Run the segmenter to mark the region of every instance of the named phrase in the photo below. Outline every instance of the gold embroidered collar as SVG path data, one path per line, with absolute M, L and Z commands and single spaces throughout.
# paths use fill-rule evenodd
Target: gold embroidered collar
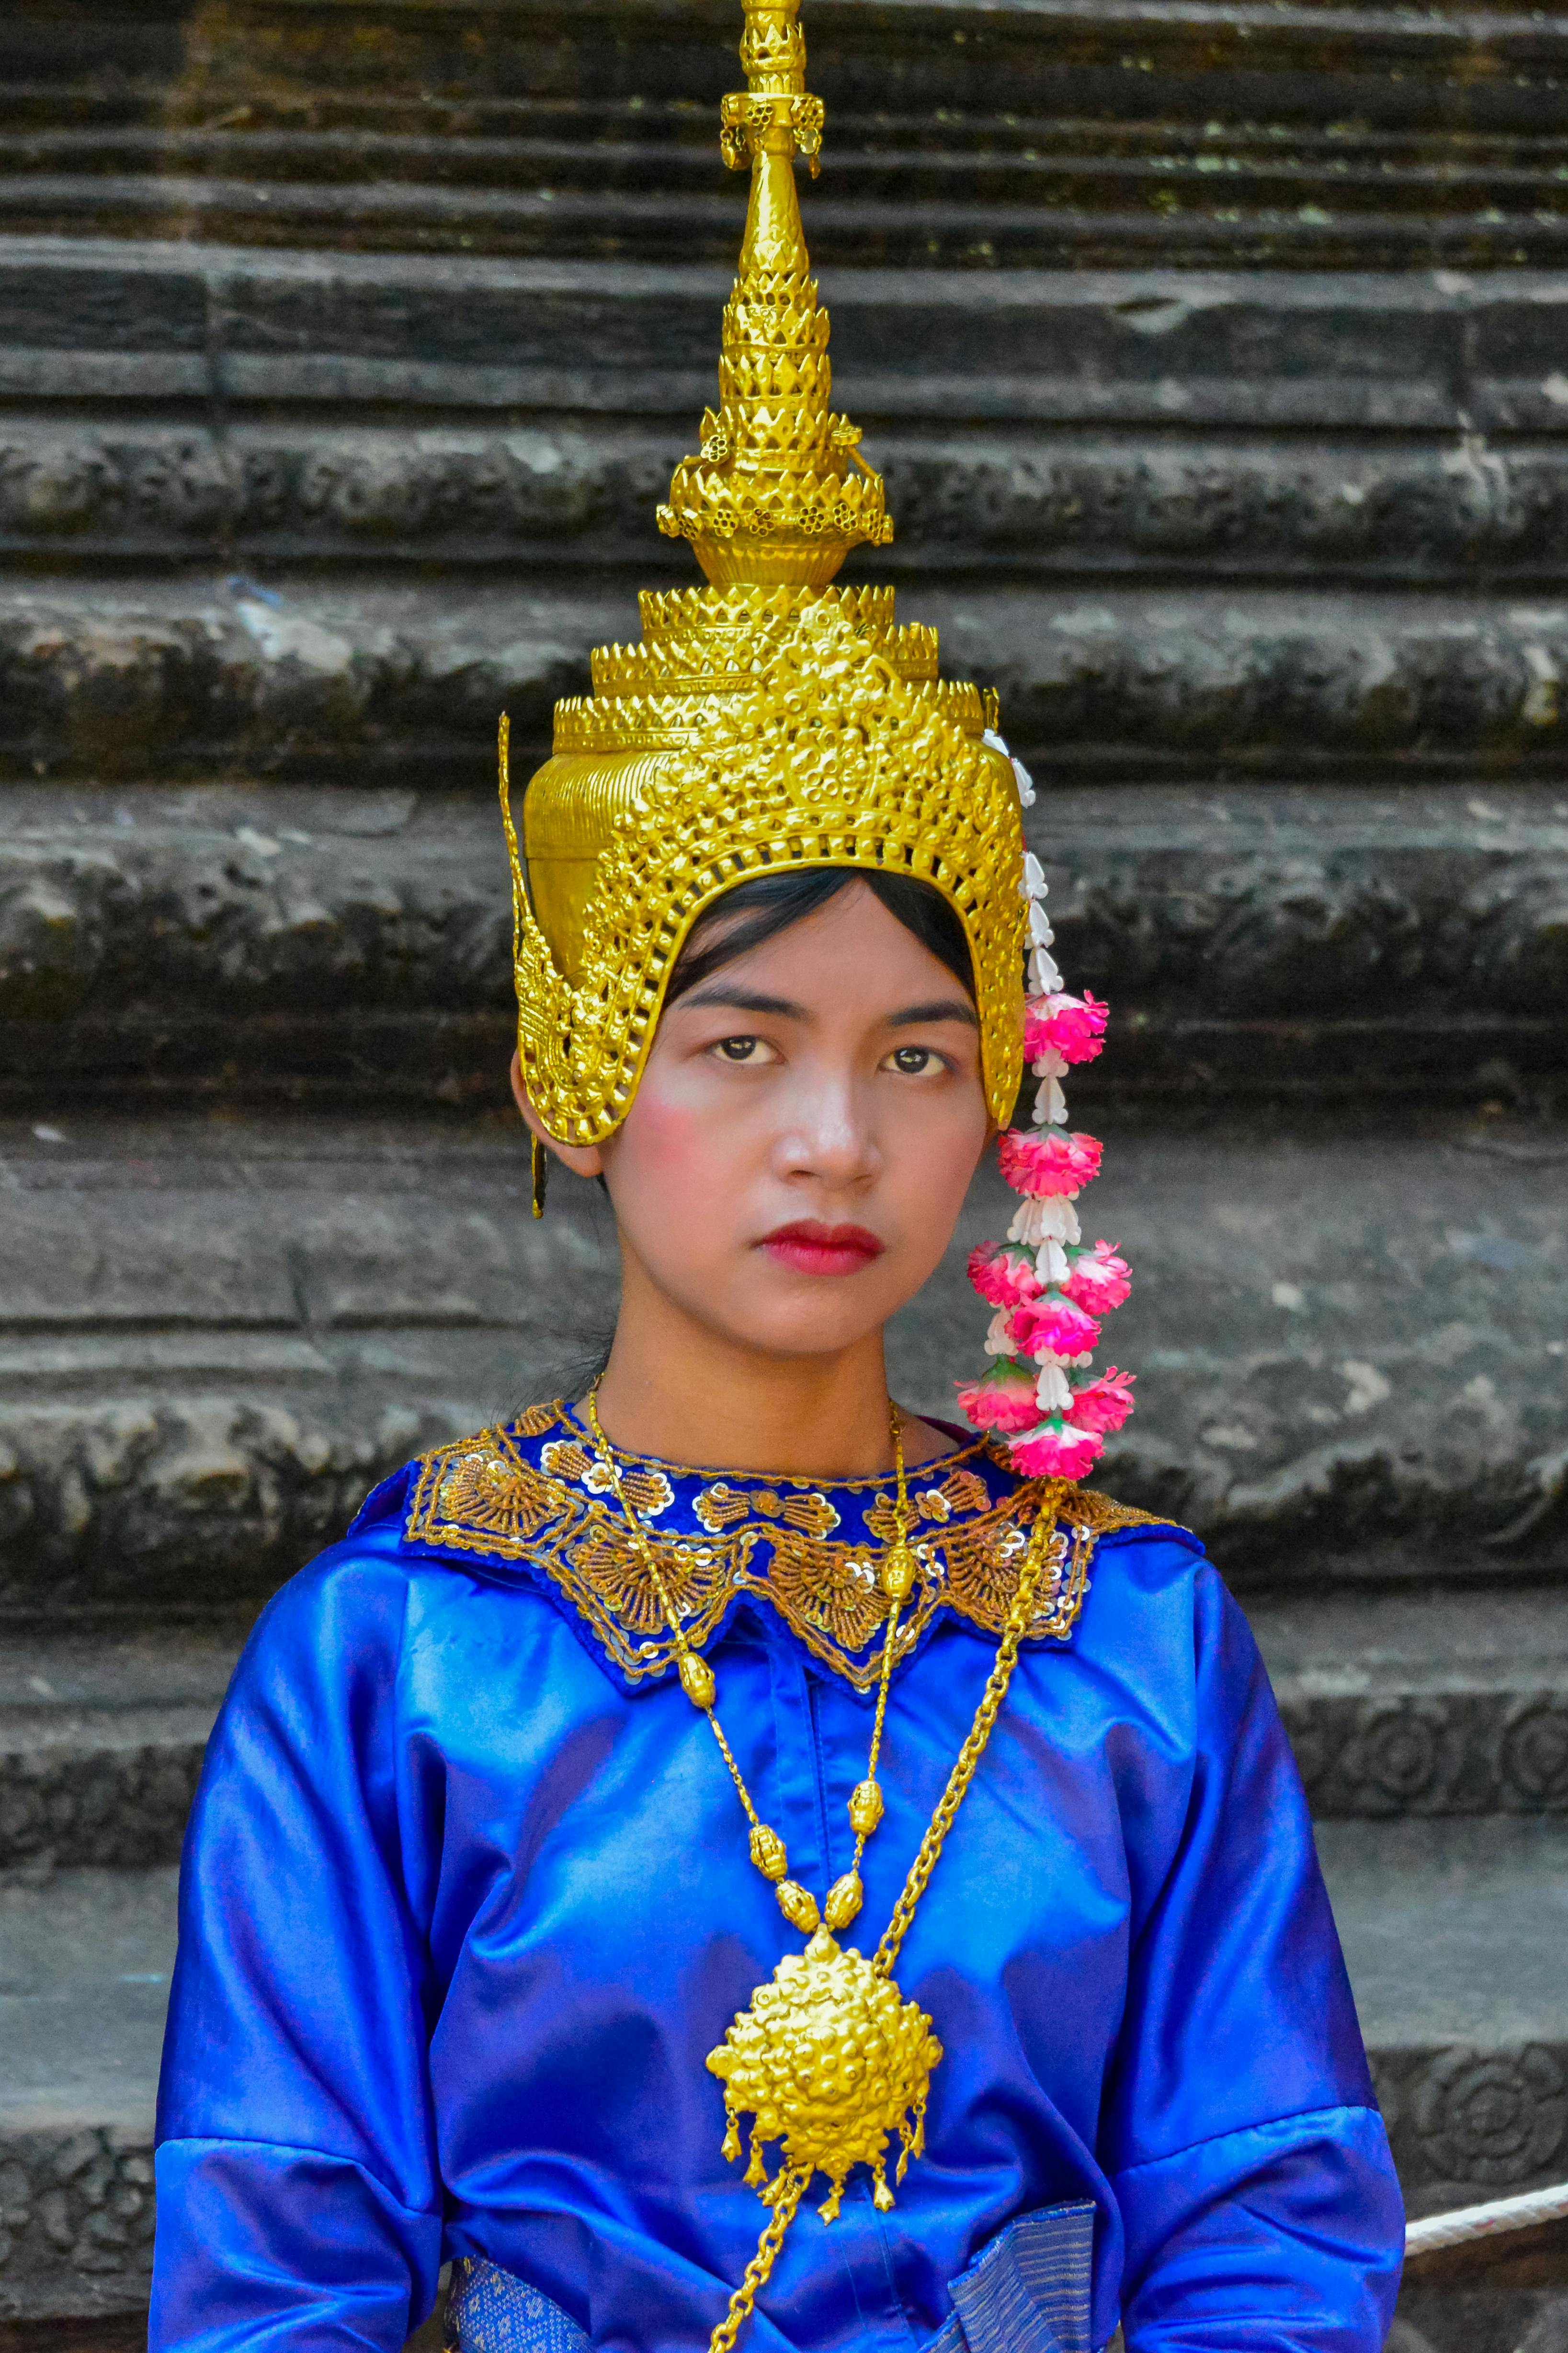
M 827 1482 L 701 1471 L 633 1457 L 621 1474 L 693 1647 L 703 1645 L 742 1596 L 765 1602 L 814 1656 L 863 1692 L 877 1681 L 886 1612 L 875 1565 L 896 1529 L 891 1482 L 887 1477 Z M 414 1466 L 403 1525 L 405 1542 L 525 1567 L 570 1602 L 595 1654 L 627 1689 L 668 1672 L 675 1653 L 656 1593 L 587 1433 L 566 1404 L 532 1406 L 513 1422 L 436 1451 Z M 919 1582 L 900 1629 L 896 1664 L 912 1655 L 943 1610 L 994 1638 L 1001 1633 L 1037 1508 L 1041 1482 L 1022 1480 L 979 1439 L 912 1472 L 909 1490 Z M 1029 1640 L 1067 1639 L 1083 1604 L 1095 1543 L 1107 1532 L 1155 1518 L 1089 1491 L 1067 1491 Z

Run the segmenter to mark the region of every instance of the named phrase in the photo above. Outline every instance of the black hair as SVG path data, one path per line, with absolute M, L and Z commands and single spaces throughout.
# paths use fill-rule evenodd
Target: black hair
M 672 971 L 664 996 L 667 1006 L 706 981 L 716 971 L 819 911 L 850 884 L 862 881 L 886 909 L 959 981 L 972 999 L 974 995 L 973 962 L 963 923 L 954 908 L 932 885 L 905 875 L 860 869 L 807 868 L 763 874 L 731 889 L 700 916 Z

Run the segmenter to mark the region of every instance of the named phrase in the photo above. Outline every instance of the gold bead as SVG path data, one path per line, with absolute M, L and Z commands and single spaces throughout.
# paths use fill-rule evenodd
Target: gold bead
M 683 1689 L 694 1706 L 704 1712 L 710 1710 L 714 1702 L 716 1687 L 712 1672 L 703 1659 L 695 1652 L 682 1651 L 679 1659 L 679 1676 Z
M 784 1878 L 788 1867 L 786 1848 L 782 1839 L 766 1823 L 759 1823 L 752 1831 L 750 1836 L 750 1857 L 755 1867 L 770 1881 L 777 1882 Z
M 774 1892 L 781 1910 L 790 1922 L 804 1933 L 815 1931 L 820 1924 L 820 1915 L 816 1898 L 797 1883 L 786 1878 L 777 1883 Z
M 858 1873 L 852 1871 L 842 1875 L 829 1890 L 825 1905 L 824 1915 L 827 1928 L 836 1931 L 847 1926 L 860 1911 L 864 1896 L 863 1885 Z
M 882 1818 L 884 1808 L 882 1793 L 875 1778 L 867 1778 L 857 1785 L 848 1801 L 848 1814 L 851 1826 L 858 1837 L 869 1837 L 877 1829 Z
M 911 1549 L 906 1542 L 901 1541 L 889 1547 L 880 1564 L 879 1579 L 883 1592 L 889 1599 L 901 1602 L 908 1597 L 915 1580 L 917 1565 Z

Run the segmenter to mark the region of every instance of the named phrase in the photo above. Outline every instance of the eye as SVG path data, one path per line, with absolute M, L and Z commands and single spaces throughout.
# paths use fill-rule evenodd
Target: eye
M 921 1075 L 942 1064 L 943 1060 L 931 1048 L 910 1045 L 895 1050 L 888 1059 L 887 1067 L 905 1075 Z
M 715 1042 L 709 1050 L 716 1057 L 732 1064 L 757 1066 L 773 1059 L 773 1049 L 758 1037 L 742 1035 L 722 1039 Z

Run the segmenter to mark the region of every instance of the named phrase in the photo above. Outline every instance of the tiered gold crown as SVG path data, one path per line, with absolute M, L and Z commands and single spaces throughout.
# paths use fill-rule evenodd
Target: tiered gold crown
M 1022 836 L 1016 786 L 1007 756 L 983 740 L 994 711 L 974 686 L 939 680 L 935 632 L 895 626 L 891 589 L 830 586 L 851 547 L 891 539 L 881 480 L 858 455 L 858 429 L 829 408 L 828 319 L 810 277 L 794 174 L 797 151 L 817 170 L 824 110 L 806 91 L 797 0 L 744 0 L 743 60 L 749 89 L 722 101 L 722 147 L 731 166 L 751 166 L 750 202 L 739 271 L 723 319 L 719 409 L 705 412 L 700 454 L 677 467 L 660 529 L 689 540 L 710 586 L 640 598 L 643 642 L 594 652 L 593 694 L 557 704 L 553 754 L 527 787 L 521 853 L 510 814 L 503 720 L 500 788 L 513 873 L 520 1051 L 530 1098 L 552 1134 L 572 1145 L 600 1142 L 626 1115 L 653 1037 L 669 971 L 695 919 L 730 887 L 777 868 L 835 867 L 898 872 L 931 883 L 961 915 L 974 964 L 987 1102 L 998 1125 L 1010 1115 L 1021 1075 Z

